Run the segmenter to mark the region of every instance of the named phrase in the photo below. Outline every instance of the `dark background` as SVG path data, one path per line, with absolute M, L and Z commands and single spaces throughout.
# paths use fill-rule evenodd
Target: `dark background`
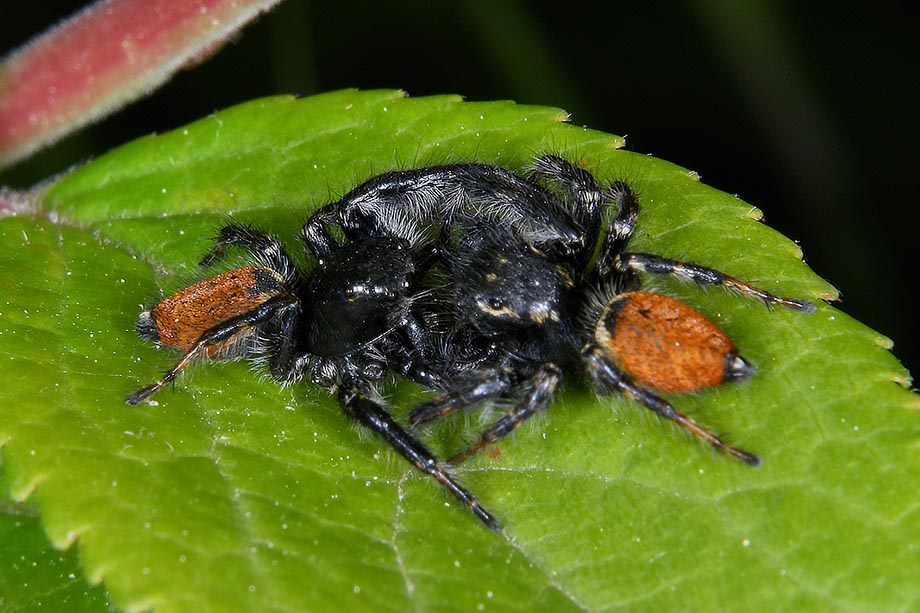
M 769 224 L 802 243 L 809 264 L 843 291 L 842 309 L 895 340 L 895 353 L 910 368 L 920 364 L 914 300 L 916 211 L 914 196 L 918 162 L 917 95 L 920 53 L 916 25 L 904 3 L 699 0 L 623 3 L 480 0 L 449 2 L 354 0 L 348 2 L 285 0 L 210 60 L 173 78 L 166 86 L 111 117 L 0 174 L 0 184 L 21 188 L 138 136 L 165 131 L 246 99 L 280 93 L 309 94 L 343 88 L 401 88 L 415 96 L 455 92 L 473 100 L 512 99 L 522 103 L 558 106 L 570 112 L 575 123 L 627 136 L 629 149 L 654 155 L 700 172 L 705 183 L 739 196 L 764 210 Z M 58 1 L 5 6 L 0 26 L 0 53 L 6 53 L 84 4 Z

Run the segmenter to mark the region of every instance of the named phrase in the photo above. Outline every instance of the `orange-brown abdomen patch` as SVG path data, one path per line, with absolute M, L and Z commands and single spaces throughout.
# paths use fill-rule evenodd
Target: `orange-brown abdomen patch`
M 721 384 L 725 378 L 729 355 L 735 351 L 731 340 L 714 324 L 693 308 L 676 299 L 658 294 L 643 292 L 630 292 L 618 296 L 608 304 L 595 329 L 595 340 L 619 369 L 644 386 L 665 393 L 676 393 L 692 391 Z
M 165 298 L 152 309 L 152 317 L 161 343 L 186 349 L 198 340 L 203 333 L 221 322 L 252 310 L 276 294 L 282 286 L 282 281 L 274 271 L 258 266 L 247 266 L 211 277 L 181 290 Z

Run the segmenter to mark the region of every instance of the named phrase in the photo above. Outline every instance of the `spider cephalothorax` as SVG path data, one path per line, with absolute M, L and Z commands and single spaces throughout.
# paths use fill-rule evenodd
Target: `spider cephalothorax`
M 138 404 L 175 379 L 192 360 L 201 357 L 253 358 L 285 385 L 306 379 L 336 392 L 345 412 L 377 434 L 421 471 L 433 477 L 493 531 L 499 524 L 411 432 L 396 422 L 380 400 L 375 387 L 390 371 L 441 394 L 410 413 L 410 424 L 416 426 L 483 401 L 514 399 L 516 403 L 452 462 L 457 462 L 510 432 L 530 416 L 549 405 L 567 373 L 586 372 L 602 392 L 621 392 L 746 463 L 758 464 L 758 457 L 730 446 L 663 400 L 658 394 L 689 391 L 749 377 L 753 371 L 725 334 L 688 305 L 664 295 L 641 291 L 637 272 L 665 274 L 702 284 L 723 286 L 766 302 L 808 312 L 812 303 L 780 298 L 712 269 L 627 250 L 639 210 L 634 190 L 621 181 L 602 188 L 589 173 L 556 156 L 542 156 L 527 175 L 484 164 L 463 163 L 392 172 L 374 177 L 310 216 L 300 235 L 317 263 L 310 271 L 299 271 L 276 238 L 244 226 L 225 226 L 201 264 L 215 265 L 231 247 L 243 250 L 252 262 L 180 290 L 141 315 L 136 327 L 143 337 L 183 350 L 182 358 L 159 381 L 128 396 L 128 404 Z

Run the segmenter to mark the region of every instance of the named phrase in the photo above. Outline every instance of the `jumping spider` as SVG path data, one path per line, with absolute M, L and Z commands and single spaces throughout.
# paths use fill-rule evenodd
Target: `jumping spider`
M 310 272 L 299 271 L 277 238 L 246 227 L 231 225 L 221 228 L 214 247 L 200 261 L 207 268 L 222 260 L 229 247 L 241 248 L 253 263 L 216 275 L 170 295 L 139 317 L 136 327 L 143 338 L 183 350 L 182 358 L 158 381 L 128 396 L 127 404 L 137 405 L 174 380 L 193 360 L 203 357 L 251 358 L 265 365 L 272 377 L 287 385 L 306 379 L 336 391 L 344 411 L 376 433 L 420 470 L 432 476 L 492 530 L 499 530 L 498 522 L 439 462 L 419 440 L 396 422 L 378 400 L 374 386 L 390 369 L 426 387 L 446 389 L 444 370 L 432 368 L 445 362 L 429 355 L 449 350 L 426 325 L 424 303 L 431 290 L 422 284 L 428 270 L 438 258 L 438 238 L 448 225 L 445 221 L 462 212 L 481 218 L 503 218 L 536 245 L 552 239 L 546 250 L 569 250 L 580 238 L 576 227 L 567 224 L 564 201 L 505 168 L 469 163 L 382 174 L 355 188 L 340 200 L 316 212 L 303 226 L 302 238 L 318 263 Z M 344 237 L 340 241 L 329 231 L 334 228 Z
M 601 187 L 590 173 L 554 155 L 537 158 L 530 179 L 560 193 L 567 202 L 568 222 L 581 229 L 583 240 L 572 252 L 551 255 L 529 243 L 523 235 L 505 222 L 486 224 L 476 217 L 455 220 L 449 244 L 441 256 L 447 270 L 449 301 L 456 330 L 475 330 L 472 336 L 485 351 L 472 368 L 469 359 L 454 363 L 447 393 L 412 410 L 408 421 L 413 428 L 474 404 L 511 397 L 520 399 L 464 450 L 448 460 L 453 465 L 510 433 L 532 415 L 548 407 L 566 375 L 583 369 L 600 393 L 620 392 L 728 454 L 756 467 L 760 457 L 729 445 L 705 427 L 675 409 L 658 394 L 685 393 L 749 378 L 755 371 L 718 327 L 685 303 L 662 294 L 642 291 L 638 272 L 666 275 L 701 285 L 719 286 L 765 302 L 810 314 L 816 308 L 809 302 L 782 298 L 716 270 L 647 253 L 627 252 L 639 212 L 639 202 L 631 186 L 620 181 Z M 609 223 L 604 221 L 606 209 L 614 209 Z
M 252 264 L 213 276 L 167 297 L 140 316 L 136 328 L 144 338 L 183 350 L 182 358 L 159 381 L 132 394 L 126 402 L 136 406 L 176 378 L 189 363 L 200 357 L 252 358 L 264 364 L 272 377 L 287 385 L 306 379 L 336 392 L 344 411 L 383 439 L 421 471 L 433 477 L 494 532 L 498 522 L 413 434 L 396 422 L 379 399 L 375 385 L 392 371 L 441 394 L 409 413 L 413 427 L 481 402 L 516 398 L 518 402 L 450 462 L 456 463 L 504 436 L 551 402 L 566 372 L 586 371 L 601 392 L 621 392 L 748 464 L 759 464 L 757 456 L 730 446 L 657 395 L 695 390 L 749 377 L 754 372 L 725 334 L 691 307 L 665 295 L 640 291 L 637 272 L 664 274 L 702 284 L 723 286 L 766 302 L 810 313 L 812 303 L 781 298 L 712 269 L 626 250 L 640 209 L 634 191 L 622 181 L 601 187 L 591 174 L 554 155 L 539 157 L 528 176 L 484 164 L 462 163 L 385 173 L 371 179 L 310 216 L 300 235 L 318 263 L 310 272 L 299 271 L 276 238 L 244 226 L 225 226 L 201 264 L 208 267 L 222 260 L 228 247 L 241 248 Z

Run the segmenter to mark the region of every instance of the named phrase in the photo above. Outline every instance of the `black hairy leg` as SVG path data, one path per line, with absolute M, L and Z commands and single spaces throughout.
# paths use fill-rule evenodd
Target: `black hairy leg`
M 171 382 L 194 360 L 206 354 L 208 348 L 232 342 L 234 338 L 247 333 L 253 328 L 274 319 L 282 320 L 298 316 L 299 306 L 297 298 L 292 295 L 280 295 L 266 301 L 247 313 L 225 320 L 205 331 L 179 361 L 156 382 L 131 394 L 126 401 L 129 405 L 136 405 L 145 400 Z
M 586 365 L 596 382 L 605 390 L 622 393 L 658 415 L 673 422 L 691 434 L 715 448 L 719 449 L 731 456 L 753 466 L 760 466 L 762 459 L 756 455 L 729 445 L 709 429 L 679 411 L 672 405 L 656 394 L 631 380 L 616 370 L 602 352 L 595 350 L 585 351 Z
M 419 470 L 433 478 L 447 491 L 465 506 L 484 524 L 493 532 L 501 531 L 498 520 L 479 503 L 475 496 L 458 483 L 454 477 L 444 468 L 433 454 L 417 439 L 396 422 L 388 412 L 381 406 L 355 387 L 342 387 L 339 392 L 339 398 L 345 412 L 366 428 L 377 433 L 395 450 Z
M 201 267 L 206 268 L 211 267 L 226 258 L 227 247 L 236 247 L 245 251 L 251 259 L 266 267 L 276 271 L 289 284 L 295 281 L 297 276 L 295 264 L 279 241 L 275 237 L 245 226 L 237 225 L 227 225 L 220 230 L 213 246 L 201 259 L 199 263 Z
M 562 370 L 554 364 L 544 364 L 526 385 L 528 389 L 523 400 L 499 418 L 484 431 L 464 450 L 451 457 L 449 463 L 454 465 L 459 464 L 485 447 L 497 442 L 512 432 L 532 416 L 548 407 L 554 398 L 563 378 Z

